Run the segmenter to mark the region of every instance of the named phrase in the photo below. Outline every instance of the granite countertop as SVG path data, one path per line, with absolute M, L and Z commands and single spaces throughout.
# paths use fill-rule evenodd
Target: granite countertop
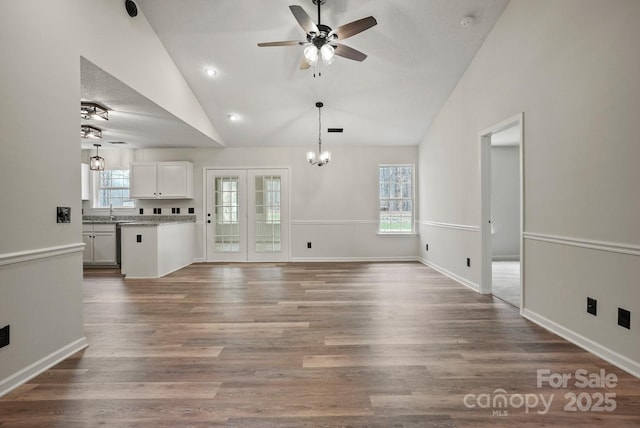
M 176 220 L 164 221 L 160 220 L 152 221 L 131 221 L 121 222 L 117 223 L 122 227 L 133 226 L 156 226 L 176 224 L 185 223 L 192 223 L 196 220 L 184 220 Z
M 196 215 L 138 215 L 136 216 L 130 215 L 128 216 L 113 216 L 113 220 L 107 216 L 83 216 L 83 224 L 116 224 L 122 226 L 155 226 L 169 224 L 186 223 L 190 222 L 192 223 L 196 221 Z

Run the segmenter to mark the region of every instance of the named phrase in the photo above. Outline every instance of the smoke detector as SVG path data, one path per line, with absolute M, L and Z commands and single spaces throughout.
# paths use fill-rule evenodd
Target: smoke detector
M 471 26 L 474 22 L 474 17 L 472 16 L 466 16 L 461 20 L 460 25 L 463 27 L 467 27 Z

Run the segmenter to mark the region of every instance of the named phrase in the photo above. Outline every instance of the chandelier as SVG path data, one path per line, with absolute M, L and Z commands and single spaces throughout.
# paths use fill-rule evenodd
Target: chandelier
M 321 130 L 321 109 L 323 106 L 323 102 L 316 102 L 316 106 L 318 109 L 318 121 L 319 125 L 318 132 L 318 154 L 312 151 L 307 152 L 307 160 L 311 165 L 315 165 L 322 166 L 330 162 L 331 158 L 331 153 L 328 151 L 322 151 Z

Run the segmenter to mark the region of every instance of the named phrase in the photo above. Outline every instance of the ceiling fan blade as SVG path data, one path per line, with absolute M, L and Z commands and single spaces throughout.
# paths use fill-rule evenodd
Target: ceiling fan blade
M 275 42 L 266 42 L 258 43 L 259 48 L 260 47 L 265 47 L 282 46 L 286 46 L 303 45 L 309 43 L 306 41 L 277 41 Z
M 301 6 L 295 5 L 288 6 L 289 7 L 294 16 L 297 21 L 307 34 L 313 32 L 319 35 L 319 30 L 317 26 Z
M 335 50 L 335 55 L 337 55 L 349 59 L 357 61 L 362 61 L 367 58 L 367 55 L 355 49 L 345 45 L 339 44 L 332 44 Z
M 372 16 L 367 17 L 343 25 L 331 31 L 330 35 L 335 34 L 338 36 L 338 40 L 343 40 L 361 32 L 376 25 L 377 23 L 376 19 Z
M 302 60 L 300 64 L 300 70 L 305 70 L 310 68 L 311 67 L 309 63 L 307 61 L 305 57 L 303 56 Z

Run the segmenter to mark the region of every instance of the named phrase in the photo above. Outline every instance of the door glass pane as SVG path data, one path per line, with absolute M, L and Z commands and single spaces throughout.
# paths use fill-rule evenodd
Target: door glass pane
M 240 241 L 238 217 L 239 207 L 239 177 L 216 177 L 215 182 L 215 216 L 214 233 L 215 237 L 214 246 L 214 251 L 219 252 L 238 252 L 240 249 Z
M 280 176 L 255 176 L 255 240 L 254 244 L 256 252 L 277 252 L 281 251 L 280 197 Z

